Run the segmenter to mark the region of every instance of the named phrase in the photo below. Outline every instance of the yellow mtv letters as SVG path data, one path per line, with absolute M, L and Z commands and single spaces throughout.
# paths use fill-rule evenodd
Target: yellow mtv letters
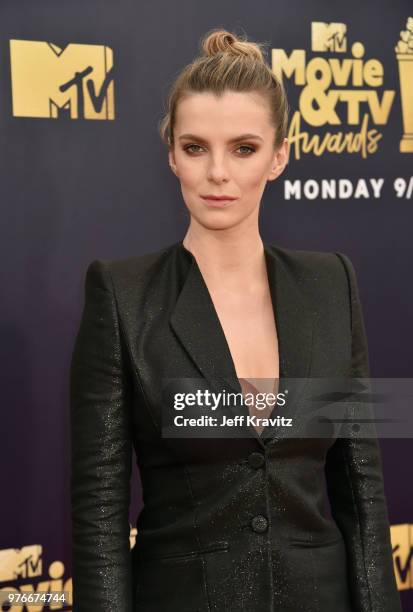
M 55 118 L 66 116 L 72 119 L 93 119 L 110 120 L 114 118 L 113 50 L 104 45 L 80 44 L 70 44 L 63 48 L 48 42 L 11 39 L 10 47 L 13 116 L 20 117 Z

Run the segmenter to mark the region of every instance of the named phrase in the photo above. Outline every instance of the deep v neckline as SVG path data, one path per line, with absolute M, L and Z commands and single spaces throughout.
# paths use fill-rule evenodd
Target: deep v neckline
M 176 300 L 171 309 L 169 324 L 188 356 L 196 366 L 200 374 L 209 384 L 211 388 L 218 392 L 224 389 L 237 393 L 242 392 L 233 361 L 223 329 L 195 258 L 181 241 L 172 245 L 173 263 L 171 273 L 178 273 L 180 285 Z M 297 400 L 301 386 L 297 388 L 294 379 L 304 380 L 311 375 L 312 363 L 314 322 L 316 313 L 312 304 L 308 300 L 303 287 L 302 279 L 305 269 L 300 267 L 300 262 L 293 251 L 263 242 L 267 266 L 267 272 L 278 340 L 279 370 L 279 392 L 285 392 L 288 388 L 288 402 L 284 410 L 292 415 L 297 406 Z M 244 425 L 246 437 L 249 429 L 262 449 L 272 440 L 282 438 L 286 429 L 270 423 L 264 429 L 260 437 L 254 427 Z M 238 407 L 229 406 L 229 409 L 235 417 L 239 415 Z
M 277 325 L 275 288 L 273 284 L 270 272 L 271 269 L 268 260 L 270 256 L 267 250 L 267 245 L 263 241 L 263 248 L 265 263 L 267 282 L 270 297 L 273 316 L 273 321 L 276 335 L 277 355 L 274 355 L 274 362 L 278 356 L 278 378 L 271 378 L 274 382 L 273 387 L 278 389 L 279 385 L 277 382 L 282 377 L 281 366 L 281 360 L 279 342 L 279 331 Z M 195 266 L 199 275 L 202 280 L 209 298 L 212 307 L 214 311 L 228 352 L 228 356 L 231 362 L 232 369 L 238 380 L 248 380 L 254 377 L 244 378 L 239 378 L 237 372 L 234 360 L 230 349 L 229 344 L 216 308 L 206 282 L 195 256 L 184 245 L 182 240 L 178 244 L 190 257 L 194 266 Z

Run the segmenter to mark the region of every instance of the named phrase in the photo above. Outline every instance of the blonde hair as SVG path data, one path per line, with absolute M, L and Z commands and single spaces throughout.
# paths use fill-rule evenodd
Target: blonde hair
M 158 126 L 161 138 L 168 147 L 174 145 L 174 127 L 178 102 L 186 95 L 192 93 L 211 92 L 220 97 L 227 90 L 239 92 L 260 92 L 268 102 L 271 122 L 275 129 L 274 149 L 278 150 L 287 134 L 287 130 L 289 107 L 286 94 L 282 83 L 275 75 L 265 60 L 263 50 L 265 44 L 247 41 L 246 37 L 241 37 L 223 29 L 214 29 L 207 32 L 201 40 L 201 46 L 203 53 L 183 68 L 170 89 L 167 101 L 167 109 Z

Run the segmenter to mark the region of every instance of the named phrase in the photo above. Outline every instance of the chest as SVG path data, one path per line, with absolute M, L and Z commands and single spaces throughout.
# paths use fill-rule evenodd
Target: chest
M 250 296 L 243 295 L 233 296 L 217 291 L 211 292 L 211 297 L 229 348 L 238 378 L 274 379 L 279 377 L 279 357 L 277 332 L 273 308 L 269 290 L 264 290 L 258 294 Z

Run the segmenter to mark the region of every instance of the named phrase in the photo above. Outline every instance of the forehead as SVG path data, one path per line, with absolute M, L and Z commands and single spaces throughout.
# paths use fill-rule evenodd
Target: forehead
M 220 97 L 208 92 L 186 94 L 179 102 L 176 109 L 175 126 L 176 132 L 195 132 L 199 134 L 201 130 L 212 131 L 219 128 L 222 132 L 223 127 L 228 133 L 239 132 L 256 132 L 264 134 L 271 128 L 268 104 L 265 98 L 259 92 L 235 92 L 227 91 Z

